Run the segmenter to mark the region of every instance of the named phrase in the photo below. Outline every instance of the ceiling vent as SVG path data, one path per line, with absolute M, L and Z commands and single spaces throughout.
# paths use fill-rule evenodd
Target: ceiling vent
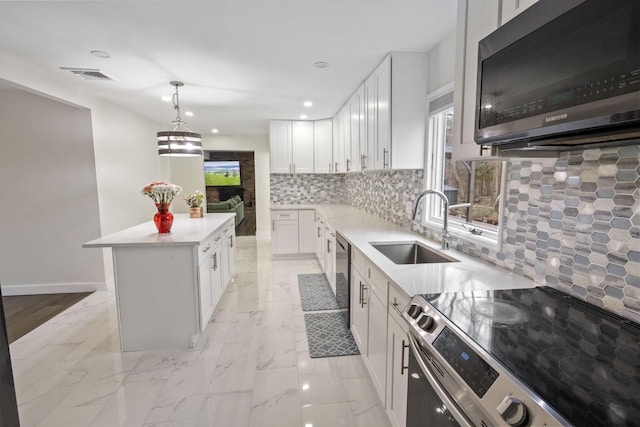
M 87 80 L 101 80 L 103 81 L 108 80 L 110 81 L 114 79 L 104 74 L 98 69 L 73 68 L 71 67 L 59 67 L 63 70 L 69 71 L 75 75 Z

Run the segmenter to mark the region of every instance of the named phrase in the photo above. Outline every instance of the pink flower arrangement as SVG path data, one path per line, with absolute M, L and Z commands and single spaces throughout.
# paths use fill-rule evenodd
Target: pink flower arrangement
M 175 196 L 183 190 L 180 186 L 162 181 L 155 181 L 145 186 L 141 191 L 141 193 L 150 197 L 156 204 L 161 203 L 165 203 L 167 204 L 172 202 Z

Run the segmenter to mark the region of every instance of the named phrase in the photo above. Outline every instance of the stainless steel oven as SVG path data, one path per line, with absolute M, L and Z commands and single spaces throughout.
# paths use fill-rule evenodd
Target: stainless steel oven
M 583 427 L 618 426 L 635 426 L 640 418 L 640 377 L 633 375 L 640 363 L 640 325 L 548 287 L 522 289 L 461 292 L 414 296 L 403 312 L 403 317 L 409 326 L 410 350 L 409 401 L 407 411 L 408 426 L 431 425 L 471 425 L 481 427 L 497 425 L 528 427 L 570 425 Z

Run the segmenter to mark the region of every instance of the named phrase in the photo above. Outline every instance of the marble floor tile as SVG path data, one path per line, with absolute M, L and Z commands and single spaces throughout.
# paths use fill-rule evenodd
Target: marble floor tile
M 293 427 L 300 426 L 300 407 L 297 372 L 295 368 L 265 370 L 256 372 L 255 387 L 253 391 L 252 405 L 249 425 L 257 427 L 270 426 L 289 426 Z
M 340 403 L 335 403 L 319 405 L 306 405 L 301 408 L 301 426 L 326 427 L 350 427 L 355 425 L 355 424 L 349 403 L 344 402 Z
M 313 359 L 309 357 L 306 331 L 296 275 L 321 272 L 315 259 L 272 259 L 269 243 L 238 237 L 237 262 L 234 278 L 225 291 L 202 340 L 193 349 L 134 352 L 120 352 L 114 290 L 96 292 L 12 344 L 11 349 L 22 427 L 217 427 L 360 426 L 387 427 L 388 420 L 360 356 Z

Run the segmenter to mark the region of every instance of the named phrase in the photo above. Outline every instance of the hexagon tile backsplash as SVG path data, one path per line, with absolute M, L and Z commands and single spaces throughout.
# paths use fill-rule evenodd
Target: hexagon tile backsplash
M 565 152 L 553 159 L 522 159 L 509 161 L 507 184 L 507 199 L 503 218 L 505 222 L 502 250 L 498 252 L 494 249 L 454 238 L 452 247 L 533 280 L 538 284 L 551 286 L 640 323 L 640 145 Z M 423 170 L 385 171 L 356 172 L 332 178 L 326 175 L 298 176 L 271 176 L 272 201 L 279 203 L 347 203 L 439 241 L 440 230 L 427 228 L 410 219 L 411 210 L 423 187 Z

